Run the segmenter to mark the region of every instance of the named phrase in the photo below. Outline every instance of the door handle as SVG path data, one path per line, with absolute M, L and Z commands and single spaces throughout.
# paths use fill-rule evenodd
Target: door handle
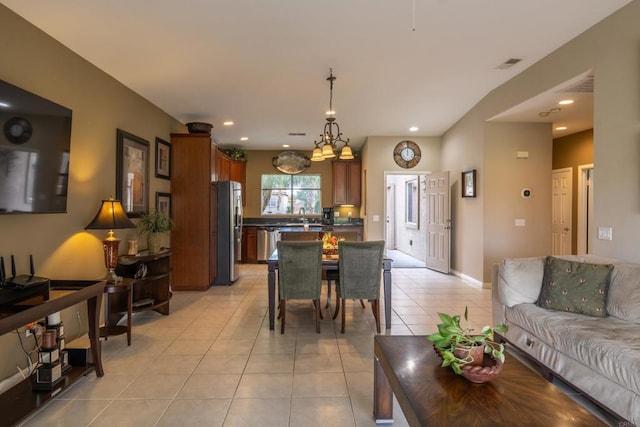
M 564 227 L 563 229 L 564 231 L 568 231 L 571 229 L 568 227 Z

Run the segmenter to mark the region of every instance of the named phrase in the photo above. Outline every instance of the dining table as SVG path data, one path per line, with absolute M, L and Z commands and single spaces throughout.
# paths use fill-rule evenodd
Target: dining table
M 278 269 L 278 254 L 276 248 L 267 260 L 268 270 L 268 291 L 269 313 L 269 329 L 274 331 L 275 324 L 276 288 L 276 273 Z M 384 257 L 382 263 L 383 285 L 384 303 L 385 325 L 385 329 L 391 329 L 391 271 L 392 259 Z M 326 271 L 339 269 L 337 255 L 323 255 L 322 260 L 322 270 Z

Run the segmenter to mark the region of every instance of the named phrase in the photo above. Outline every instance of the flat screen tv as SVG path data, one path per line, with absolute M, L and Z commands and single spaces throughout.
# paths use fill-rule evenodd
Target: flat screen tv
M 66 213 L 72 114 L 71 110 L 39 96 L 0 80 L 0 214 L 41 213 Z

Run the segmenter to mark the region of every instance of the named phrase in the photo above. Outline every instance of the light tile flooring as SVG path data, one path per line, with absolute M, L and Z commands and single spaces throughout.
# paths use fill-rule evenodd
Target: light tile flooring
M 326 311 L 319 336 L 315 331 L 310 303 L 302 301 L 288 303 L 285 334 L 268 329 L 267 298 L 267 271 L 265 265 L 241 266 L 241 278 L 230 287 L 212 287 L 206 292 L 175 292 L 171 304 L 171 314 L 165 317 L 153 312 L 134 314 L 132 345 L 126 346 L 126 335 L 111 337 L 103 344 L 104 377 L 98 378 L 92 374 L 56 399 L 47 407 L 26 422 L 26 426 L 176 426 L 376 426 L 372 415 L 373 389 L 373 339 L 375 327 L 369 304 L 364 311 L 358 303 L 347 305 L 346 334 L 340 334 L 340 315 L 334 322 Z M 489 290 L 481 289 L 458 278 L 418 268 L 392 270 L 392 329 L 383 333 L 398 335 L 424 335 L 435 331 L 437 312 L 462 313 L 466 304 L 476 327 L 491 323 L 491 298 Z M 396 401 L 394 426 L 408 425 Z

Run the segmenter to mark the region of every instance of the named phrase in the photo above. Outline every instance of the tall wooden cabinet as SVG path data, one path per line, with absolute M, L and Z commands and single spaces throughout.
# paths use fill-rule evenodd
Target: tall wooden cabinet
M 332 162 L 333 180 L 333 206 L 346 205 L 361 206 L 361 162 L 358 160 L 343 161 L 337 160 Z
M 217 275 L 216 255 L 216 200 L 215 187 L 210 184 L 217 179 L 216 162 L 217 146 L 213 143 L 209 134 L 171 134 L 171 177 L 172 215 L 175 225 L 171 235 L 172 257 L 172 289 L 177 290 L 207 290 Z

